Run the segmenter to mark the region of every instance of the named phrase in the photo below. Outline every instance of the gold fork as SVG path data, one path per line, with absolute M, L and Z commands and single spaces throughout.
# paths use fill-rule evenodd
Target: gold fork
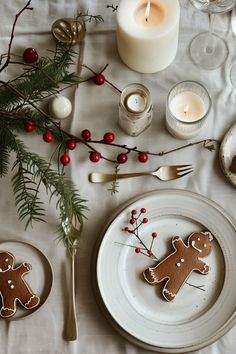
M 193 169 L 192 165 L 173 165 L 171 166 L 163 166 L 159 167 L 156 171 L 150 172 L 127 173 L 117 174 L 115 174 L 93 173 L 89 174 L 89 181 L 93 183 L 99 183 L 117 180 L 118 179 L 128 178 L 142 176 L 154 176 L 163 181 L 167 181 L 179 178 L 185 176 L 193 171 Z

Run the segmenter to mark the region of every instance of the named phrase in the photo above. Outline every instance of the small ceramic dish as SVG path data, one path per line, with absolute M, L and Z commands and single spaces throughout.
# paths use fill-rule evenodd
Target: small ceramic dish
M 233 186 L 236 187 L 236 173 L 233 173 L 230 169 L 230 165 L 231 167 L 233 157 L 236 155 L 236 123 L 234 123 L 232 127 L 229 129 L 225 135 L 221 144 L 219 154 L 221 166 L 224 174 Z
M 17 303 L 17 309 L 15 315 L 7 320 L 19 320 L 25 318 L 39 310 L 43 306 L 47 299 L 51 291 L 53 280 L 53 274 L 51 266 L 48 260 L 44 254 L 40 250 L 34 246 L 28 243 L 22 241 L 12 240 L 6 240 L 4 241 L 0 241 L 0 251 L 5 251 L 9 252 L 13 254 L 15 258 L 15 265 L 17 266 L 23 262 L 28 263 L 32 266 L 32 270 L 27 274 L 26 273 L 25 279 L 34 293 L 40 297 L 40 304 L 36 308 L 29 310 L 25 309 Z

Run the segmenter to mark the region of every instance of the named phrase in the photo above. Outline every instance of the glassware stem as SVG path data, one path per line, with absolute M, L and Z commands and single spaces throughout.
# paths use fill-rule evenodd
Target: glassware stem
M 209 32 L 206 45 L 206 53 L 208 54 L 212 54 L 214 50 L 214 41 L 213 30 L 214 14 L 212 12 L 208 12 L 209 28 Z

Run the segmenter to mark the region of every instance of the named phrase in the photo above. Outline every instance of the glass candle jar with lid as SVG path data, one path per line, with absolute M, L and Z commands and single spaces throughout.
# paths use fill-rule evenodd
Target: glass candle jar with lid
M 144 85 L 134 83 L 129 85 L 123 89 L 120 96 L 119 111 L 119 124 L 122 129 L 126 133 L 131 136 L 137 136 L 150 126 L 152 119 L 152 112 L 153 110 L 151 96 L 149 91 Z

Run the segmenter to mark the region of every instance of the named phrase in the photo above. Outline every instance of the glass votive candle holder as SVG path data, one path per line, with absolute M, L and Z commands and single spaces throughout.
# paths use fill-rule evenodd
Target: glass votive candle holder
M 190 139 L 198 135 L 202 128 L 209 114 L 211 107 L 211 99 L 208 92 L 205 87 L 198 83 L 194 81 L 183 81 L 176 84 L 170 91 L 167 98 L 166 109 L 166 126 L 169 132 L 174 136 L 180 139 Z
M 120 96 L 119 109 L 119 124 L 122 129 L 126 133 L 131 136 L 137 136 L 150 126 L 152 119 L 152 114 L 153 110 L 151 96 L 149 91 L 144 85 L 134 83 L 129 85 L 123 89 Z

